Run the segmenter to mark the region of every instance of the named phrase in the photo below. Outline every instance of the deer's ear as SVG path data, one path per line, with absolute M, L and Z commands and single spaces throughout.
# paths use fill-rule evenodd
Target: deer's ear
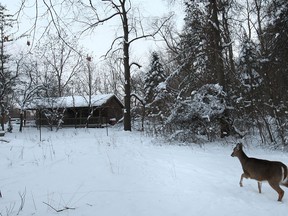
M 242 149 L 243 145 L 242 143 L 238 143 L 236 147 L 238 148 L 236 149 Z

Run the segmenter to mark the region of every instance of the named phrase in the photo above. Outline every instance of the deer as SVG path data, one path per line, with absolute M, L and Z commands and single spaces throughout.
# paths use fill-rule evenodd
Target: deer
M 262 181 L 268 181 L 269 185 L 278 193 L 278 201 L 281 202 L 285 192 L 281 189 L 280 184 L 288 188 L 287 166 L 281 162 L 277 161 L 272 161 L 260 159 L 249 157 L 244 153 L 243 148 L 243 143 L 238 143 L 233 150 L 231 157 L 237 157 L 242 165 L 243 173 L 241 176 L 239 184 L 240 184 L 240 187 L 243 187 L 243 178 L 256 180 L 258 183 L 258 190 L 260 194 L 261 192 Z

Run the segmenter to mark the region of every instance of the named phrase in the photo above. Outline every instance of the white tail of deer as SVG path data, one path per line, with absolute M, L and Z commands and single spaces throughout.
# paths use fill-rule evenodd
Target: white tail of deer
M 234 149 L 231 155 L 233 157 L 238 157 L 242 166 L 243 172 L 240 179 L 240 186 L 243 187 L 243 178 L 249 178 L 254 179 L 258 181 L 258 189 L 261 194 L 261 189 L 262 181 L 268 181 L 269 185 L 278 193 L 278 201 L 281 201 L 284 195 L 284 191 L 279 186 L 282 185 L 288 187 L 287 166 L 281 162 L 275 161 L 271 161 L 248 157 L 244 152 L 242 143 L 238 143 Z

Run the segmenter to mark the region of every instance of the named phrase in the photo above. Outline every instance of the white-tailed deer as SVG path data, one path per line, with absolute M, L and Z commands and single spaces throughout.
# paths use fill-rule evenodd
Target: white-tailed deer
M 271 161 L 254 158 L 249 158 L 244 152 L 242 143 L 238 143 L 234 149 L 231 155 L 233 157 L 238 157 L 242 166 L 243 172 L 240 179 L 240 186 L 242 187 L 243 178 L 249 178 L 254 179 L 258 181 L 258 189 L 261 194 L 261 187 L 262 181 L 268 181 L 269 185 L 278 193 L 278 201 L 281 201 L 284 195 L 284 191 L 280 188 L 280 184 L 288 187 L 287 166 L 281 162 L 275 161 Z

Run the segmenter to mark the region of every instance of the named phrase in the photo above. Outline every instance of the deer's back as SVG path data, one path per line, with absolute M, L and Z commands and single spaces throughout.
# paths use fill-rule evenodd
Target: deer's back
M 286 165 L 278 161 L 271 161 L 254 158 L 248 158 L 245 163 L 246 164 L 242 164 L 243 170 L 244 172 L 250 176 L 250 178 L 255 179 L 259 181 L 272 181 L 281 182 L 283 179 L 284 170 L 288 170 L 287 169 Z M 287 174 L 288 173 L 284 174 L 287 175 Z

